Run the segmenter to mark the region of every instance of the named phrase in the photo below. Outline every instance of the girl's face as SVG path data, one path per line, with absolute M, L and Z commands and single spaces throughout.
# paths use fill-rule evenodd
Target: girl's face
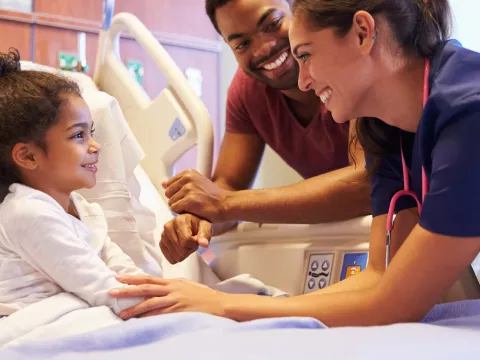
M 340 37 L 330 28 L 318 30 L 311 30 L 308 21 L 301 16 L 295 16 L 291 24 L 289 33 L 292 51 L 300 66 L 299 83 L 299 88 L 304 91 L 313 89 L 331 113 L 335 121 L 341 123 L 363 116 L 362 114 L 367 94 L 375 79 L 375 74 L 369 55 L 374 42 L 372 38 L 374 27 L 373 19 L 367 13 L 363 14 L 356 13 L 352 27 L 344 37 Z
M 28 170 L 20 169 L 26 184 L 51 195 L 58 194 L 69 194 L 73 191 L 94 186 L 96 182 L 97 163 L 100 149 L 100 145 L 93 139 L 93 123 L 89 109 L 83 98 L 76 96 L 69 96 L 61 105 L 59 113 L 59 121 L 47 131 L 45 137 L 46 151 L 37 147 L 31 151 L 31 162 L 27 164 Z

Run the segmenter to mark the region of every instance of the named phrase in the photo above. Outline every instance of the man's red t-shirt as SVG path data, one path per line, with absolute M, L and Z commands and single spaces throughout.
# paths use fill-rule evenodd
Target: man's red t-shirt
M 310 178 L 337 169 L 348 166 L 348 147 L 349 127 L 348 123 L 342 124 L 336 123 L 322 105 L 321 110 L 306 128 L 301 125 L 291 111 L 282 93 L 246 75 L 242 70 L 238 69 L 229 88 L 226 111 L 226 132 L 258 134 L 275 152 L 304 178 Z

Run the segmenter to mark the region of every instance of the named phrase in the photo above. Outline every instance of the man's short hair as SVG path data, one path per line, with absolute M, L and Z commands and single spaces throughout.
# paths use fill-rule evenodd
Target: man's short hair
M 221 34 L 221 33 L 218 27 L 218 23 L 217 23 L 215 14 L 217 9 L 222 7 L 227 4 L 234 0 L 206 0 L 205 6 L 207 15 L 208 15 L 212 24 L 218 33 Z M 288 2 L 287 3 L 291 4 L 292 0 L 285 0 Z

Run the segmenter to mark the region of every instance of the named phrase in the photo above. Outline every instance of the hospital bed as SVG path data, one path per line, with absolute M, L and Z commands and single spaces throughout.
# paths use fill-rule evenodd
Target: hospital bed
M 119 14 L 112 18 L 114 0 L 105 0 L 105 17 L 99 41 L 99 48 L 93 79 L 81 74 L 68 74 L 80 84 L 85 98 L 91 109 L 98 133 L 103 133 L 103 148 L 100 160 L 97 187 L 82 193 L 88 200 L 100 202 L 110 221 L 137 236 L 138 241 L 120 245 L 146 272 L 167 277 L 184 277 L 209 285 L 245 273 L 293 295 L 313 291 L 355 274 L 364 269 L 368 259 L 368 239 L 371 217 L 365 217 L 344 222 L 318 225 L 279 225 L 242 223 L 235 230 L 213 239 L 210 247 L 215 253 L 215 260 L 208 266 L 198 254 L 194 254 L 185 261 L 172 267 L 159 252 L 158 242 L 164 223 L 172 218 L 160 183 L 171 175 L 175 161 L 194 145 L 198 146 L 196 169 L 206 176 L 211 176 L 213 151 L 213 131 L 207 110 L 188 84 L 180 69 L 144 25 L 132 14 Z M 78 339 L 84 352 L 86 342 L 91 341 L 98 346 L 96 333 L 91 331 L 105 326 L 104 318 L 114 327 L 105 330 L 109 338 L 123 324 L 109 315 L 105 318 L 99 315 L 102 309 L 90 308 L 77 299 L 68 298 L 64 318 L 29 334 L 16 344 L 25 343 L 34 339 L 48 340 L 63 335 L 86 334 Z M 132 77 L 120 59 L 119 38 L 122 32 L 128 32 L 144 49 L 167 78 L 168 86 L 152 100 Z M 259 329 L 322 328 L 322 324 L 311 319 L 294 319 L 285 326 L 285 320 L 261 323 Z M 187 324 L 213 324 L 220 320 L 207 317 L 178 316 L 174 319 L 187 319 Z M 31 319 L 44 311 L 35 304 L 9 317 L 17 316 Z M 153 326 L 173 326 L 166 316 L 163 323 L 141 323 Z M 58 308 L 58 299 L 48 299 L 47 308 Z M 11 319 L 0 319 L 0 344 L 2 326 Z M 24 63 L 22 68 L 39 68 L 34 64 Z M 225 321 L 220 325 L 232 330 Z M 83 320 L 82 325 L 76 323 L 80 316 Z M 16 331 L 26 333 L 17 326 Z M 145 342 L 136 336 L 135 341 Z M 480 312 L 480 305 L 473 310 Z M 257 329 L 257 322 L 250 329 Z M 114 336 L 116 342 L 122 337 Z M 214 338 L 219 339 L 219 334 L 214 334 Z M 82 327 L 88 323 L 90 329 Z
M 190 87 L 185 77 L 170 56 L 143 24 L 131 14 L 119 14 L 110 21 L 111 11 L 106 7 L 103 30 L 100 36 L 99 47 L 93 79 L 99 88 L 116 98 L 133 133 L 145 153 L 141 165 L 134 171 L 141 184 L 141 202 L 154 212 L 162 225 L 171 215 L 160 184 L 172 175 L 172 170 L 176 160 L 192 147 L 197 144 L 197 170 L 207 177 L 211 176 L 213 152 L 213 132 L 209 115 L 204 105 Z M 279 225 L 244 223 L 229 233 L 213 238 L 210 247 L 216 256 L 210 266 L 218 278 L 223 280 L 245 272 L 266 283 L 294 295 L 318 290 L 362 271 L 366 266 L 368 258 L 368 245 L 371 216 L 343 222 L 317 225 Z M 166 77 L 168 85 L 156 98 L 151 99 L 129 73 L 120 58 L 119 36 L 125 31 L 138 42 Z M 201 260 L 194 256 L 181 266 L 186 270 L 189 265 Z
M 213 131 L 208 111 L 189 85 L 184 75 L 170 56 L 143 24 L 133 15 L 124 13 L 116 15 L 112 20 L 114 0 L 105 0 L 104 23 L 103 22 L 93 79 L 98 88 L 116 98 L 132 132 L 145 154 L 140 165 L 135 170 L 135 176 L 140 185 L 139 202 L 156 214 L 157 230 L 172 216 L 160 184 L 172 175 L 175 161 L 193 146 L 197 146 L 197 170 L 207 177 L 211 176 L 213 153 Z M 239 274 L 247 273 L 260 280 L 293 295 L 310 292 L 325 287 L 362 271 L 366 266 L 368 259 L 368 245 L 371 216 L 343 222 L 314 225 L 281 225 L 242 223 L 234 230 L 226 234 L 213 238 L 210 247 L 216 256 L 209 266 L 221 281 Z M 127 33 L 136 40 L 166 77 L 168 84 L 154 99 L 150 98 L 130 74 L 120 58 L 119 39 L 122 33 Z M 162 265 L 167 268 L 185 271 L 196 280 L 203 280 L 194 273 L 205 267 L 201 259 L 195 255 L 182 264 L 172 268 L 164 259 Z

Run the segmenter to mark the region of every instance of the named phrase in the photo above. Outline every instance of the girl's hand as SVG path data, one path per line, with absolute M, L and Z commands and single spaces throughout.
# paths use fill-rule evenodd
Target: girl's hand
M 220 316 L 226 315 L 224 309 L 228 294 L 216 291 L 204 285 L 184 279 L 165 279 L 148 276 L 120 276 L 116 279 L 124 284 L 135 285 L 127 288 L 112 289 L 109 293 L 112 297 L 118 298 L 139 297 L 145 297 L 146 300 L 120 313 L 121 319 L 128 319 L 134 317 L 146 317 L 161 314 L 180 312 L 200 312 Z

